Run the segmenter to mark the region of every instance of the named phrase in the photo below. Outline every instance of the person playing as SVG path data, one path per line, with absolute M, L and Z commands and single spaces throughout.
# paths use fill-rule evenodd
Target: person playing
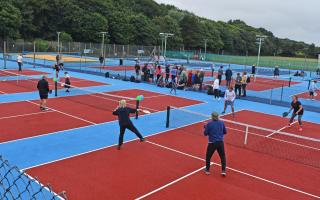
M 220 100 L 220 89 L 219 80 L 217 77 L 214 81 L 213 86 L 214 98 Z
M 171 71 L 171 82 L 172 88 L 171 86 L 170 94 L 172 94 L 173 90 L 175 95 L 176 95 L 176 91 L 178 86 L 177 85 L 177 67 L 173 67 Z
M 222 114 L 225 114 L 228 104 L 229 105 L 231 106 L 233 116 L 233 118 L 235 114 L 234 113 L 234 102 L 236 98 L 236 95 L 233 89 L 233 87 L 229 87 L 229 89 L 225 91 L 224 102 L 224 112 L 223 110 Z
M 317 77 L 320 78 L 320 68 L 317 68 L 316 73 Z
M 156 79 L 157 83 L 162 73 L 162 69 L 160 65 L 159 64 L 156 70 L 157 81 Z
M 56 63 L 58 64 L 60 60 L 60 55 L 58 53 L 56 56 Z
M 137 111 L 138 110 L 127 107 L 126 106 L 126 102 L 125 100 L 121 100 L 120 102 L 119 100 L 119 106 L 113 111 L 113 115 L 119 116 L 118 117 L 118 118 L 120 129 L 119 141 L 117 149 L 120 150 L 123 144 L 123 137 L 124 139 L 125 130 L 128 129 L 134 133 L 140 140 L 142 142 L 146 141 L 145 140 L 144 138 L 134 125 L 130 119 L 130 114 L 133 114 L 137 112 Z
M 319 91 L 319 89 L 316 84 L 317 84 L 317 81 L 315 80 L 313 80 L 310 85 L 309 92 L 309 96 L 310 96 L 312 100 L 314 100 L 315 94 L 318 89 Z
M 277 79 L 278 79 L 280 74 L 279 68 L 277 65 L 274 70 L 274 78 Z
M 237 73 L 237 75 L 235 79 L 235 91 L 236 95 L 238 93 L 237 97 L 241 98 L 239 97 L 241 97 L 241 91 L 242 83 L 241 85 L 242 77 L 241 78 L 240 73 Z
M 138 60 L 135 65 L 136 81 L 137 79 L 138 81 L 140 74 L 140 66 L 138 62 Z
M 66 72 L 64 73 L 65 77 L 65 81 L 64 86 L 66 88 L 66 92 L 69 93 L 70 91 L 71 85 L 70 76 L 68 72 Z
M 100 55 L 99 57 L 100 67 L 102 67 L 104 60 L 104 59 L 103 55 Z
M 47 78 L 44 74 L 44 76 L 42 76 L 41 80 L 38 81 L 37 88 L 39 92 L 40 100 L 40 109 L 41 111 L 45 111 L 48 110 L 46 106 L 49 92 L 50 92 L 49 88 L 49 84 L 47 80 Z
M 304 130 L 302 128 L 302 117 L 304 113 L 304 111 L 303 107 L 301 103 L 298 99 L 298 96 L 294 95 L 295 96 L 292 96 L 291 108 L 290 109 L 288 113 L 290 113 L 293 109 L 293 112 L 288 125 L 288 128 L 290 128 L 296 116 L 298 116 L 299 130 L 300 131 Z
M 221 85 L 222 78 L 223 72 L 223 66 L 220 66 L 219 71 L 218 69 L 218 73 L 219 85 Z
M 205 75 L 205 73 L 203 69 L 201 69 L 199 73 L 199 91 L 202 91 L 203 83 Z
M 62 55 L 60 55 L 59 65 L 58 63 L 60 70 L 62 70 L 63 72 L 64 68 L 64 62 L 62 58 Z
M 230 66 L 226 71 L 225 73 L 226 81 L 226 86 L 228 89 L 231 85 L 232 77 L 233 74 L 231 68 L 230 70 Z
M 60 68 L 58 64 L 56 62 L 53 67 L 53 71 L 54 69 L 56 73 L 56 78 L 60 77 L 59 76 Z
M 209 123 L 205 125 L 204 135 L 209 137 L 208 138 L 208 144 L 206 154 L 206 163 L 205 174 L 210 175 L 210 169 L 211 159 L 215 151 L 217 150 L 221 161 L 222 172 L 221 173 L 222 176 L 226 176 L 226 158 L 224 146 L 224 135 L 228 133 L 227 132 L 224 122 L 220 121 L 218 113 L 214 112 L 211 115 L 212 119 Z
M 241 84 L 243 95 L 241 96 L 246 97 L 246 88 L 248 83 L 248 79 L 247 72 L 243 72 L 242 79 L 241 80 Z
M 256 67 L 257 66 L 253 65 L 252 66 L 251 73 L 253 78 L 254 77 L 256 73 Z
M 168 63 L 165 68 L 165 75 L 166 73 L 165 79 L 165 83 L 168 83 L 169 82 L 170 70 L 170 66 Z
M 17 62 L 20 73 L 22 71 L 23 59 L 22 54 L 19 54 L 17 57 Z

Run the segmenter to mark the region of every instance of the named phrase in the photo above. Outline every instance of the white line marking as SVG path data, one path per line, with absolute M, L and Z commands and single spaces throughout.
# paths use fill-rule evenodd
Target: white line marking
M 49 111 L 51 110 L 47 111 L 44 111 L 32 113 L 18 115 L 3 117 L 1 117 L 0 120 L 5 119 L 13 118 L 20 117 L 28 116 L 41 114 L 53 112 L 55 111 Z
M 45 186 L 40 182 L 34 178 L 30 175 L 25 172 L 26 171 L 20 170 L 20 172 L 25 174 L 28 178 L 34 181 L 39 185 L 43 187 L 50 193 L 52 193 L 57 197 L 62 200 L 66 200 L 63 198 L 55 192 L 51 190 L 47 187 Z
M 320 199 L 320 196 L 315 195 L 298 189 L 281 184 L 264 178 L 239 170 L 236 169 L 231 167 L 227 167 L 227 169 L 249 177 L 274 185 L 278 186 L 285 189 L 289 190 L 308 196 Z M 200 171 L 204 168 L 200 168 L 195 171 L 191 172 L 191 173 L 184 176 L 163 186 L 152 191 L 142 196 L 135 199 L 136 200 L 140 200 L 144 198 L 162 190 L 168 187 L 173 184 L 178 182 L 184 179 L 189 177 L 194 174 Z M 156 146 L 164 148 L 164 149 L 172 151 L 186 156 L 194 158 L 198 160 L 205 161 L 205 159 L 200 158 L 183 152 L 164 146 L 156 143 L 147 141 L 149 144 L 156 145 Z M 221 166 L 220 164 L 214 163 L 213 162 L 214 165 Z
M 281 132 L 289 126 L 285 126 L 277 130 L 266 136 L 268 138 L 280 132 Z M 292 125 L 293 125 L 298 122 L 296 121 L 291 124 Z
M 190 173 L 175 180 L 154 190 L 146 194 L 135 199 L 136 200 L 140 200 L 145 198 L 168 187 L 176 183 L 193 175 L 194 174 L 198 173 L 198 172 L 203 170 L 205 168 L 203 167 L 200 168 Z

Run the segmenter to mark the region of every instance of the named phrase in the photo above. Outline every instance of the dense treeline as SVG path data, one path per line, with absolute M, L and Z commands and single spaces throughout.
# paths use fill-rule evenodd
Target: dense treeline
M 281 39 L 274 36 L 271 32 L 261 28 L 256 28 L 249 26 L 244 22 L 239 20 L 233 20 L 228 22 L 214 21 L 198 17 L 191 13 L 177 9 L 173 6 L 168 5 L 158 4 L 152 0 L 36 0 L 0 0 L 0 35 L 1 39 L 19 39 L 32 40 L 38 38 L 48 40 L 56 40 L 56 31 L 63 31 L 62 40 L 87 42 L 101 42 L 101 36 L 99 32 L 104 31 L 108 32 L 107 42 L 117 44 L 160 45 L 162 40 L 158 37 L 160 32 L 168 32 L 176 34 L 172 39 L 170 37 L 169 48 L 174 49 L 196 50 L 204 47 L 204 40 L 207 39 L 207 44 L 208 52 L 243 55 L 256 55 L 258 48 L 256 42 L 256 34 L 268 35 L 268 39 L 265 41 L 262 55 L 302 56 L 316 57 L 320 49 L 313 44 L 308 44 L 287 39 Z

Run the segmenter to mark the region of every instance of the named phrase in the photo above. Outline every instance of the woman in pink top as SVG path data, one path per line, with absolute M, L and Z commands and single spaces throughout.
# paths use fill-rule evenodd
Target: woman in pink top
M 162 71 L 161 67 L 159 64 L 156 70 L 157 81 L 157 83 L 161 75 Z

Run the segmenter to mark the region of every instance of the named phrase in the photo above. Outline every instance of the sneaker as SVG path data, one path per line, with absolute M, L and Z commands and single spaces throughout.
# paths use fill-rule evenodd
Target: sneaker
M 210 175 L 211 174 L 210 171 L 205 169 L 204 171 L 206 175 Z
M 145 138 L 141 138 L 143 139 L 140 139 L 140 142 L 145 142 Z
M 299 130 L 300 132 L 304 130 L 300 127 L 298 130 Z
M 121 145 L 118 145 L 117 148 L 117 150 L 121 150 Z
M 224 170 L 222 170 L 221 175 L 225 177 L 226 175 L 226 171 Z
M 221 114 L 225 114 L 224 110 Z
M 290 128 L 291 126 L 291 124 L 288 124 L 287 128 Z

